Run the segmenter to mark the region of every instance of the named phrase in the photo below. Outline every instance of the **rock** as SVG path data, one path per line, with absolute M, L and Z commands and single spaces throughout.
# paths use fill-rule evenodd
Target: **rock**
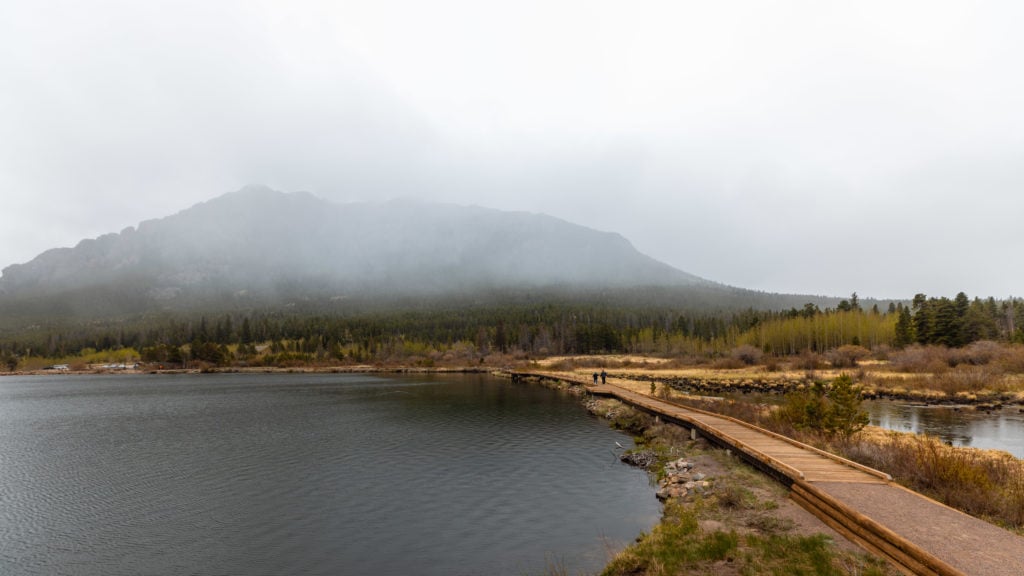
M 646 451 L 624 453 L 620 458 L 621 461 L 630 465 L 648 469 L 657 461 L 657 456 L 654 452 Z
M 679 485 L 674 484 L 660 489 L 656 492 L 656 496 L 659 500 L 664 501 L 673 498 L 681 498 L 686 496 L 688 492 L 686 489 Z
M 706 533 L 710 533 L 722 531 L 726 531 L 726 527 L 723 522 L 715 520 L 699 520 L 698 525 L 702 531 Z
M 693 475 L 692 479 L 696 481 L 701 481 L 705 479 L 706 475 L 702 473 L 697 473 Z
M 685 460 L 683 458 L 670 462 L 665 465 L 665 470 L 668 472 L 675 472 L 689 470 L 693 468 L 694 464 Z

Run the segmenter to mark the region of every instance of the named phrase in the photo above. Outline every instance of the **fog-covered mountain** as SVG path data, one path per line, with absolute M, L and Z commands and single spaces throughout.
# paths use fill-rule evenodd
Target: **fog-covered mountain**
M 285 290 L 331 294 L 433 294 L 491 288 L 540 287 L 623 288 L 637 286 L 717 286 L 643 255 L 619 234 L 598 231 L 544 215 L 411 201 L 335 204 L 305 193 L 286 194 L 263 187 L 246 187 L 162 219 L 142 222 L 138 227 L 80 242 L 76 247 L 49 250 L 28 263 L 8 266 L 0 278 L 0 300 L 90 295 L 138 308 L 147 304 L 180 306 L 190 295 L 220 293 L 271 295 Z

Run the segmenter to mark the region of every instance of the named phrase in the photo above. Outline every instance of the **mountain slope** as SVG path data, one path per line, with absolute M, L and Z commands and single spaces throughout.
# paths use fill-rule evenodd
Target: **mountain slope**
M 543 215 L 407 201 L 372 204 L 334 204 L 304 193 L 285 194 L 262 187 L 247 187 L 159 220 L 145 221 L 135 228 L 80 242 L 76 247 L 49 250 L 28 263 L 6 267 L 0 280 L 0 300 L 43 303 L 62 296 L 61 305 L 82 308 L 111 306 L 141 310 L 152 306 L 187 306 L 187 298 L 217 293 L 276 294 L 281 290 L 324 293 L 393 294 L 433 294 L 491 288 L 541 287 L 620 288 L 639 286 L 718 286 L 644 256 L 619 234 L 600 232 Z

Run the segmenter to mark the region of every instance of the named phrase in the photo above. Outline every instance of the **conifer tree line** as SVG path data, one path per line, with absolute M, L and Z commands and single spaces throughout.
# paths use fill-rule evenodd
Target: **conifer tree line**
M 174 364 L 192 360 L 221 364 L 261 354 L 298 361 L 321 360 L 365 361 L 458 350 L 472 357 L 493 353 L 562 354 L 623 353 L 717 356 L 743 345 L 753 346 L 770 355 L 792 355 L 807 351 L 822 352 L 850 345 L 872 348 L 881 346 L 898 347 L 917 344 L 959 347 L 981 340 L 1024 343 L 1024 299 L 969 299 L 963 292 L 952 298 L 918 295 L 908 303 L 892 302 L 883 310 L 876 305 L 864 310 L 855 293 L 835 308 L 819 309 L 814 303 L 784 311 L 687 312 L 661 307 L 646 308 L 596 304 L 493 305 L 463 308 L 445 307 L 339 315 L 249 311 L 184 318 L 146 318 L 105 327 L 92 323 L 69 327 L 39 329 L 0 341 L 0 356 L 7 358 L 32 355 L 55 358 L 77 355 L 83 351 L 129 348 L 139 351 L 144 360 Z

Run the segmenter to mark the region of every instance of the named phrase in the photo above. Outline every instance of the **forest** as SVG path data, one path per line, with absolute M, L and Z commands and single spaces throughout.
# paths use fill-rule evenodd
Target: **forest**
M 514 355 L 521 358 L 568 354 L 631 353 L 681 358 L 721 358 L 739 346 L 751 347 L 769 355 L 782 356 L 809 352 L 821 353 L 847 346 L 901 348 L 914 343 L 958 347 L 982 340 L 1024 343 L 1024 299 L 971 299 L 963 292 L 953 298 L 916 295 L 911 302 L 892 302 L 881 308 L 877 302 L 866 309 L 855 294 L 824 310 L 812 303 L 784 310 L 689 311 L 665 305 L 637 306 L 612 301 L 553 299 L 533 304 L 525 299 L 504 302 L 493 300 L 472 304 L 439 301 L 397 309 L 382 308 L 330 313 L 298 308 L 193 315 L 157 314 L 126 320 L 32 327 L 0 341 L 0 359 L 13 370 L 31 358 L 68 362 L 114 358 L 174 367 L 240 365 L 283 366 L 383 362 L 417 364 L 482 362 L 490 355 Z

